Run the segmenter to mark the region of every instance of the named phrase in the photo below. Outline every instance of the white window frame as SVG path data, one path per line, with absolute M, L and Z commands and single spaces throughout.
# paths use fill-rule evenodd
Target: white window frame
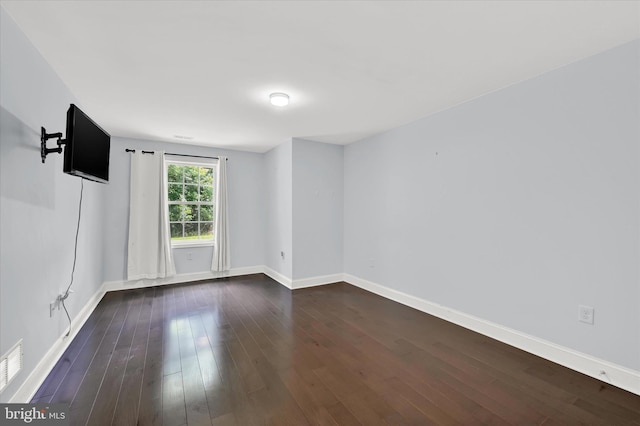
M 204 167 L 213 169 L 214 182 L 213 183 L 213 198 L 211 202 L 192 201 L 180 202 L 173 202 L 169 201 L 168 196 L 165 201 L 167 212 L 167 218 L 169 222 L 169 227 L 171 227 L 171 221 L 169 215 L 169 206 L 182 204 L 211 205 L 213 206 L 213 225 L 215 229 L 215 221 L 217 206 L 215 202 L 215 198 L 218 189 L 217 174 L 217 162 L 196 161 L 192 161 L 172 158 L 167 158 L 166 161 L 166 170 L 165 170 L 167 182 L 167 190 L 170 183 L 168 179 L 168 169 L 170 165 Z M 212 239 L 178 240 L 171 239 L 171 244 L 172 248 L 205 247 L 214 246 L 215 242 L 213 238 Z M 197 223 L 201 222 L 199 219 Z

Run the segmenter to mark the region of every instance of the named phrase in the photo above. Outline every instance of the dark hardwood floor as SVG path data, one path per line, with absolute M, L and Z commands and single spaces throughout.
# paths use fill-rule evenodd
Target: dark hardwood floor
M 38 391 L 32 402 L 70 403 L 71 425 L 335 425 L 476 424 L 515 425 L 538 424 L 640 425 L 640 397 L 444 321 L 343 283 L 293 291 L 293 293 L 262 274 L 181 285 L 107 293 Z

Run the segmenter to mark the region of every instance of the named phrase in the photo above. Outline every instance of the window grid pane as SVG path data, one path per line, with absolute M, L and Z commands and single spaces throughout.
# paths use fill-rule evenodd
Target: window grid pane
M 168 206 L 172 241 L 205 240 L 213 240 L 214 189 L 213 180 L 214 176 L 213 167 L 207 167 L 192 165 L 182 165 L 170 164 L 168 169 L 169 193 Z

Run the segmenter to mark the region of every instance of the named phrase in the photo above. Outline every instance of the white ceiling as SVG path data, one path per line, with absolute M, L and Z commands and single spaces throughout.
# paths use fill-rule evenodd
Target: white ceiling
M 80 107 L 114 136 L 181 142 L 174 135 L 193 136 L 189 143 L 263 152 L 291 137 L 343 144 L 398 126 L 640 37 L 640 3 L 636 1 L 296 1 L 5 1 L 1 3 L 78 99 Z M 268 103 L 269 93 L 283 90 L 291 96 L 291 106 L 276 109 Z

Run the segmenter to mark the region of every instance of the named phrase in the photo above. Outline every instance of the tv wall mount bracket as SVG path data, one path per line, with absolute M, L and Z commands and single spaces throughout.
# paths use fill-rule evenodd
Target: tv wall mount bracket
M 62 145 L 66 144 L 66 140 L 62 138 L 62 133 L 60 132 L 48 134 L 45 128 L 41 126 L 41 155 L 42 163 L 45 163 L 46 156 L 51 153 L 63 153 Z M 47 148 L 46 144 L 47 140 L 53 138 L 57 138 L 57 148 Z

